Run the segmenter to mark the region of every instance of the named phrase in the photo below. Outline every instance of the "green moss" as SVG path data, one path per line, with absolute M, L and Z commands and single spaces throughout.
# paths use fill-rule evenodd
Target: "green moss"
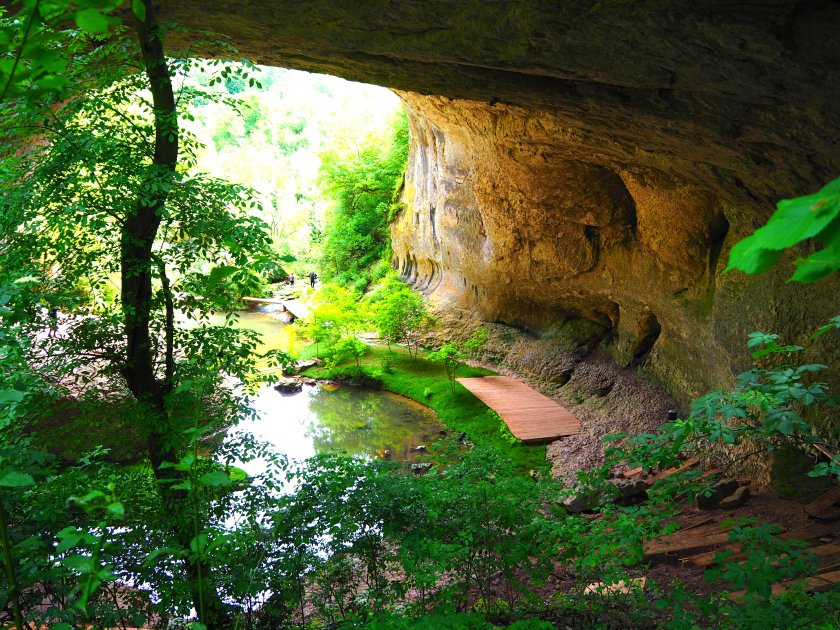
M 466 434 L 467 439 L 479 446 L 501 450 L 511 458 L 516 468 L 524 473 L 532 469 L 541 470 L 547 468 L 544 446 L 512 443 L 506 427 L 494 411 L 488 407 L 458 382 L 452 391 L 445 369 L 442 364 L 426 360 L 423 355 L 416 360 L 400 349 L 389 350 L 381 347 L 372 347 L 362 362 L 363 366 L 376 369 L 386 358 L 392 367 L 391 373 L 380 370 L 377 375 L 381 380 L 383 388 L 415 400 L 431 408 L 446 427 L 455 432 Z M 343 372 L 349 363 L 331 369 L 320 367 L 307 370 L 307 376 L 329 379 Z M 495 374 L 488 370 L 466 366 L 458 370 L 458 377 L 477 377 Z

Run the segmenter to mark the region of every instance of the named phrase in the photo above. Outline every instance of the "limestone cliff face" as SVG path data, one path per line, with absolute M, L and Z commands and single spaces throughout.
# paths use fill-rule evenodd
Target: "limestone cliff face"
M 730 380 L 732 373 L 746 366 L 745 335 L 752 329 L 774 330 L 797 338 L 838 311 L 836 279 L 813 287 L 784 286 L 789 268 L 758 278 L 720 274 L 732 243 L 765 222 L 778 199 L 811 192 L 840 173 L 840 4 L 835 0 L 641 0 L 630 2 L 583 0 L 321 0 L 266 2 L 254 0 L 163 0 L 161 17 L 226 35 L 243 54 L 260 63 L 328 73 L 400 89 L 411 121 L 412 145 L 402 213 L 393 229 L 395 262 L 407 278 L 453 312 L 468 312 L 549 335 L 570 317 L 598 323 L 604 335 L 602 347 L 624 364 L 650 356 L 652 366 L 681 398 Z M 835 364 L 840 348 L 825 336 L 817 348 L 824 363 Z
M 405 209 L 393 225 L 394 262 L 404 276 L 448 310 L 468 311 L 487 321 L 511 324 L 548 336 L 566 320 L 583 318 L 601 325 L 603 348 L 625 365 L 644 358 L 682 400 L 711 387 L 722 386 L 749 362 L 744 346 L 747 333 L 760 328 L 789 334 L 800 341 L 818 322 L 827 321 L 838 307 L 835 280 L 818 287 L 781 286 L 788 268 L 760 278 L 721 273 L 731 243 L 755 228 L 757 218 L 770 212 L 741 199 L 646 165 L 605 156 L 594 141 L 588 142 L 559 115 L 503 105 L 403 93 L 413 138 L 404 194 Z M 835 347 L 822 348 L 830 357 Z

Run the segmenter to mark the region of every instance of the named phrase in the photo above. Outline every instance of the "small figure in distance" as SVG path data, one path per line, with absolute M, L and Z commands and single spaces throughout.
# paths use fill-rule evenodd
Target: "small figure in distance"
M 289 274 L 289 285 L 293 287 L 295 282 L 295 276 L 293 272 Z
M 313 271 L 312 270 L 309 274 L 310 283 L 312 288 L 316 287 L 315 286 L 316 281 L 318 277 L 317 273 Z
M 55 307 L 51 307 L 48 312 L 49 322 L 49 329 L 48 337 L 52 338 L 56 336 L 58 328 L 58 309 Z

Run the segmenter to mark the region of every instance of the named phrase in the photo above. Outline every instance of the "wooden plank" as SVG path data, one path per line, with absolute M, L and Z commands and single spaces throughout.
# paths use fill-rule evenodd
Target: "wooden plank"
M 814 555 L 818 570 L 823 572 L 829 568 L 833 568 L 840 560 L 840 546 L 829 543 L 803 549 L 803 551 Z M 779 566 L 783 562 L 774 562 L 772 566 Z M 738 563 L 743 565 L 745 560 Z M 729 558 L 732 560 L 737 558 Z
M 729 542 L 728 531 L 732 529 L 732 525 L 723 526 L 717 523 L 713 523 L 686 530 L 680 530 L 671 535 L 652 540 L 646 543 L 644 548 L 645 556 L 667 553 L 683 552 L 710 546 L 720 545 Z
M 811 541 L 826 536 L 837 537 L 840 533 L 840 528 L 835 524 L 815 524 L 796 529 L 780 535 L 781 538 L 787 539 L 791 538 L 806 541 Z
M 513 435 L 525 443 L 537 443 L 553 441 L 562 437 L 580 433 L 581 423 L 574 415 L 551 399 L 541 394 L 521 381 L 504 376 L 489 376 L 477 378 L 458 378 L 459 382 L 498 414 L 505 422 Z
M 666 553 L 672 553 L 690 551 L 707 547 L 720 545 L 729 541 L 728 533 L 721 533 L 702 537 L 697 537 L 667 540 L 652 541 L 646 544 L 644 555 L 648 556 Z
M 677 531 L 684 531 L 698 528 L 702 526 L 711 524 L 716 520 L 712 517 L 704 516 L 697 517 L 688 519 L 680 520 L 681 528 Z
M 673 468 L 667 469 L 645 480 L 645 484 L 651 485 L 655 482 L 696 466 L 700 463 L 698 459 L 690 458 L 684 462 L 677 468 Z
M 701 537 L 731 530 L 734 526 L 728 525 L 724 526 L 713 518 L 704 523 L 702 519 L 695 521 L 688 522 L 685 527 L 681 528 L 669 535 L 661 538 L 664 539 L 674 537 L 684 538 L 689 537 Z
M 804 551 L 816 555 L 817 566 L 822 570 L 828 567 L 832 567 L 840 562 L 840 545 L 828 543 L 808 548 Z
M 733 553 L 728 560 L 737 560 L 745 556 L 742 552 L 743 546 L 741 543 L 732 543 L 734 544 L 725 545 L 713 550 L 690 556 L 682 559 L 682 563 L 690 563 L 698 567 L 706 567 L 714 565 L 714 558 L 719 552 L 728 551 L 732 551 Z
M 837 534 L 837 527 L 834 525 L 815 525 L 786 532 L 780 533 L 778 537 L 785 540 L 795 539 L 805 541 L 812 541 L 828 535 Z M 742 545 L 739 543 L 734 543 L 714 550 L 694 555 L 683 559 L 683 562 L 689 562 L 699 567 L 707 567 L 713 565 L 713 559 L 717 552 L 727 550 L 734 551 L 729 560 L 738 560 L 743 558 Z
M 822 573 L 808 578 L 791 580 L 773 585 L 771 591 L 772 595 L 777 596 L 792 587 L 802 585 L 806 592 L 817 592 L 830 589 L 840 584 L 840 570 Z M 729 594 L 730 599 L 737 601 L 743 598 L 747 591 L 741 590 Z

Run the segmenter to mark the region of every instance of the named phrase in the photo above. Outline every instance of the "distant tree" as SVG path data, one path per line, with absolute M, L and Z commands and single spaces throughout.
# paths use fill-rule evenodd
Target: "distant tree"
M 355 335 L 345 335 L 333 344 L 331 362 L 338 363 L 346 359 L 351 358 L 356 362 L 357 372 L 361 376 L 361 360 L 368 351 L 368 346 L 357 338 Z
M 482 327 L 476 330 L 466 342 L 462 343 L 451 341 L 444 343 L 439 350 L 433 352 L 428 355 L 429 360 L 443 363 L 445 367 L 452 391 L 454 392 L 458 368 L 463 365 L 464 360 L 474 357 L 487 342 L 488 332 L 486 328 Z
M 421 332 L 430 321 L 423 297 L 414 291 L 392 273 L 380 285 L 371 297 L 373 318 L 374 323 L 381 338 L 390 348 L 392 344 L 405 344 L 411 356 L 416 357 Z
M 358 295 L 352 291 L 338 285 L 327 283 L 320 287 L 311 302 L 308 316 L 296 323 L 301 336 L 310 340 L 315 344 L 316 356 L 331 356 L 334 344 L 344 337 L 352 335 L 364 326 L 366 315 L 359 306 Z
M 324 229 L 325 234 L 321 264 L 325 276 L 344 284 L 355 284 L 360 290 L 365 290 L 370 281 L 369 269 L 382 259 L 389 247 L 388 217 L 395 193 L 401 187 L 407 157 L 408 133 L 405 116 L 401 115 L 395 123 L 391 144 L 382 147 L 375 139 L 359 150 L 347 147 L 322 154 L 321 180 L 325 191 L 334 199 L 335 205 Z

